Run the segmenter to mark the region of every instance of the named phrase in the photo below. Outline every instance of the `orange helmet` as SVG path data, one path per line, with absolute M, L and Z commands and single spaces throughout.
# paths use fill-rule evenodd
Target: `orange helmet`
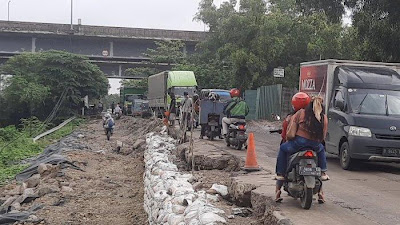
M 240 90 L 235 88 L 230 90 L 230 94 L 232 98 L 235 97 L 240 97 Z
M 306 108 L 306 106 L 310 103 L 311 99 L 309 95 L 303 92 L 297 92 L 292 98 L 292 105 L 295 111 Z

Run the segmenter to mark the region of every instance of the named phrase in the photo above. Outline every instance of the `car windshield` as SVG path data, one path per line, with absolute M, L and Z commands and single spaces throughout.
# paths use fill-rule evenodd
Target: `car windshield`
M 227 101 L 231 100 L 231 97 L 229 92 L 219 91 L 214 92 L 220 96 L 220 101 L 225 102 L 229 102 Z
M 389 116 L 400 116 L 400 92 L 398 91 L 379 90 L 365 89 L 348 89 L 350 101 L 350 105 L 352 112 L 360 114 L 386 115 Z
M 175 87 L 174 86 L 173 91 L 176 97 L 177 96 L 183 96 L 184 94 L 184 92 L 188 92 L 189 96 L 193 96 L 195 92 L 195 87 Z

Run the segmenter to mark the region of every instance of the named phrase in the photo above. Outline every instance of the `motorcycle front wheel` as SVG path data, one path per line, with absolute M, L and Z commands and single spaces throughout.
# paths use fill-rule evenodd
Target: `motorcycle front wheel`
M 302 197 L 300 199 L 302 208 L 307 210 L 311 208 L 313 195 L 313 190 L 312 188 L 308 188 L 305 184 L 304 186 L 304 193 Z

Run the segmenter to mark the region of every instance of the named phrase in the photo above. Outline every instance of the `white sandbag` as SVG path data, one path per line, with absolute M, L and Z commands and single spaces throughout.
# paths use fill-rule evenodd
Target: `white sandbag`
M 186 224 L 190 225 L 201 225 L 200 221 L 198 219 L 194 219 L 190 221 L 188 221 L 190 222 Z
M 207 213 L 202 214 L 199 216 L 200 220 L 200 223 L 205 225 L 205 224 L 221 222 L 222 223 L 226 223 L 226 220 L 222 217 L 218 215 L 211 212 L 207 212 Z
M 218 193 L 223 196 L 227 196 L 228 194 L 228 190 L 227 186 L 223 185 L 213 184 L 211 188 L 212 189 L 216 191 Z
M 198 211 L 196 210 L 191 210 L 193 211 L 189 211 L 187 214 L 185 210 L 184 219 L 185 223 L 187 223 L 187 224 L 194 219 L 198 218 Z
M 173 205 L 172 207 L 173 213 L 178 214 L 183 214 L 185 211 L 186 207 L 185 207 L 181 205 Z
M 169 216 L 168 219 L 168 224 L 171 225 L 178 225 L 180 223 L 184 221 L 184 217 L 181 215 L 171 215 L 173 216 Z

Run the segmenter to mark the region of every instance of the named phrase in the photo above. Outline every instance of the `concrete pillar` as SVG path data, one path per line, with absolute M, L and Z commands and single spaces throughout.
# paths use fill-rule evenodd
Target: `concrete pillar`
M 114 51 L 113 46 L 113 41 L 111 41 L 110 44 L 110 51 L 109 56 L 111 57 L 115 56 L 114 55 L 113 49 Z
M 32 53 L 36 52 L 36 38 L 34 37 L 32 37 L 32 45 L 31 52 L 34 52 Z
M 186 45 L 185 46 L 184 44 L 183 53 L 186 58 L 187 54 L 187 49 Z
M 119 67 L 118 76 L 122 77 L 122 65 L 119 65 Z

